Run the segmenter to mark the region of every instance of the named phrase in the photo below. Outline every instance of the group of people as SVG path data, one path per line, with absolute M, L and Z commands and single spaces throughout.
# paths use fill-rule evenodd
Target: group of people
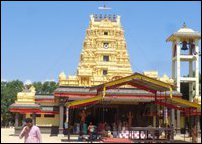
M 128 122 L 124 121 L 122 122 L 120 121 L 116 123 L 115 122 L 111 124 L 110 124 L 106 122 L 105 123 L 101 122 L 98 124 L 98 133 L 102 135 L 103 136 L 108 137 L 112 137 L 110 138 L 114 137 L 114 138 L 118 137 L 118 133 L 122 131 L 126 131 L 129 130 L 129 126 Z
M 90 141 L 97 139 L 97 135 L 96 131 L 97 132 L 96 128 L 97 128 L 96 126 L 92 124 L 92 123 L 91 121 L 89 125 L 88 128 L 86 123 L 77 124 L 77 133 L 79 133 L 78 140 L 81 141 L 92 140 Z M 87 135 L 88 133 L 89 137 Z
M 162 125 L 158 127 L 160 128 L 166 128 L 170 130 L 166 130 L 162 131 L 160 129 L 159 134 L 159 138 L 164 138 L 171 139 L 172 138 L 173 140 L 174 134 L 174 128 L 172 123 L 171 127 L 169 124 L 162 124 Z
M 119 134 L 119 132 L 124 131 L 125 131 L 129 130 L 129 126 L 128 122 L 124 121 L 122 122 L 120 121 L 116 123 L 115 122 L 113 123 L 101 122 L 97 125 L 93 125 L 92 121 L 88 126 L 87 124 L 82 122 L 79 124 L 77 122 L 76 126 L 75 124 L 74 133 L 80 134 L 79 135 L 78 139 L 80 140 L 84 140 L 85 139 L 85 135 L 89 135 L 89 139 L 98 139 L 102 137 L 117 138 Z
M 91 140 L 98 139 L 102 137 L 107 137 L 114 138 L 118 137 L 120 132 L 124 131 L 128 131 L 130 129 L 132 122 L 132 116 L 129 112 L 128 117 L 128 121 L 118 121 L 113 123 L 101 122 L 96 126 L 91 122 L 88 126 L 85 120 L 86 115 L 84 111 L 82 111 L 81 118 L 81 123 L 76 125 L 75 131 L 79 134 L 79 140 L 87 139 L 82 136 L 87 135 L 89 135 L 89 139 Z M 25 121 L 25 123 L 21 132 L 19 136 L 19 138 L 25 138 L 25 143 L 30 143 L 34 142 L 35 143 L 39 143 L 42 141 L 41 134 L 39 127 L 33 125 L 32 120 L 31 118 L 26 118 Z M 172 138 L 174 137 L 173 132 L 169 131 L 164 131 L 164 133 L 163 133 L 159 131 L 159 136 L 167 137 L 168 138 Z M 192 135 L 193 141 L 197 141 L 197 134 L 198 134 L 196 129 L 193 129 L 192 131 Z M 174 129 L 173 125 L 169 126 L 171 125 L 164 126 L 166 125 L 162 125 L 160 126 L 170 128 L 174 130 Z
M 93 125 L 91 121 L 87 127 L 86 121 L 86 117 L 90 114 L 83 110 L 79 113 L 80 119 L 80 124 L 78 123 L 77 122 L 74 126 L 73 133 L 79 134 L 79 140 L 83 139 L 84 136 L 83 135 L 89 134 L 91 139 L 95 135 L 99 137 L 118 137 L 119 132 L 124 131 L 128 131 L 132 124 L 133 115 L 132 112 L 129 112 L 127 115 L 128 120 L 126 120 L 122 122 L 120 121 L 112 123 L 102 122 L 101 122 L 97 125 Z

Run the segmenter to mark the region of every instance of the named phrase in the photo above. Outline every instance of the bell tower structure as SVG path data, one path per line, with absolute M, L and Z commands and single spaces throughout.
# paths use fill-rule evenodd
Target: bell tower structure
M 181 92 L 180 91 L 180 83 L 185 82 L 185 83 L 189 83 L 189 101 L 193 101 L 193 98 L 199 96 L 199 47 L 198 45 L 201 38 L 201 33 L 198 32 L 191 29 L 187 27 L 185 23 L 184 23 L 182 28 L 181 28 L 176 32 L 167 38 L 166 42 L 172 42 L 172 77 L 175 81 L 175 83 L 177 87 L 177 91 Z M 187 77 L 181 75 L 181 62 L 183 62 L 187 63 L 189 67 L 187 71 L 188 71 L 188 76 L 185 76 Z

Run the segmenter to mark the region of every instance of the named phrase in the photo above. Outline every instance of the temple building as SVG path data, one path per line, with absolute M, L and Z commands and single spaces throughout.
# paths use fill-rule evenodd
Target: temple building
M 120 16 L 112 15 L 107 16 L 105 15 L 90 15 L 90 22 L 89 26 L 86 31 L 86 36 L 83 44 L 83 48 L 80 57 L 80 61 L 77 70 L 77 76 L 70 76 L 66 77 L 64 73 L 59 74 L 59 82 L 60 86 L 92 86 L 96 85 L 112 80 L 122 77 L 127 76 L 133 73 L 128 55 L 126 42 L 124 36 L 124 32 L 122 28 L 120 20 Z
M 157 85 L 159 84 L 171 86 L 175 85 L 174 80 L 165 75 L 162 77 L 158 76 L 158 72 L 154 71 L 150 71 L 139 74 L 134 74 L 131 67 L 129 56 L 127 50 L 127 45 L 124 36 L 124 31 L 121 24 L 121 19 L 119 15 L 91 15 L 89 26 L 87 29 L 82 51 L 81 53 L 76 75 L 67 77 L 64 71 L 59 74 L 59 87 L 55 90 L 53 95 L 41 95 L 35 94 L 34 88 L 26 89 L 22 92 L 18 93 L 16 102 L 10 106 L 10 111 L 16 113 L 15 126 L 15 132 L 18 133 L 21 128 L 23 118 L 27 117 L 31 117 L 34 119 L 34 123 L 40 127 L 43 133 L 60 134 L 67 134 L 67 127 L 70 128 L 70 133 L 78 133 L 75 129 L 80 122 L 83 121 L 88 124 L 91 122 L 97 126 L 100 122 L 105 122 L 111 124 L 117 122 L 127 122 L 130 116 L 131 120 L 129 122 L 132 127 L 146 127 L 150 126 L 157 127 L 165 122 L 170 124 L 171 120 L 175 127 L 179 129 L 184 127 L 184 117 L 170 108 L 166 109 L 161 105 L 156 106 L 155 99 L 160 100 L 171 95 L 174 98 L 182 98 L 182 94 L 174 88 L 170 93 Z M 96 97 L 99 91 L 90 88 L 109 82 L 118 80 L 133 75 L 137 76 L 140 83 L 127 82 L 120 86 L 112 89 L 106 90 L 105 98 L 98 102 L 90 101 L 83 103 L 70 107 L 65 106 L 69 102 L 80 101 Z M 68 122 L 68 126 L 65 126 L 66 122 Z M 159 88 L 158 93 L 155 89 Z M 142 80 L 148 80 L 147 82 Z

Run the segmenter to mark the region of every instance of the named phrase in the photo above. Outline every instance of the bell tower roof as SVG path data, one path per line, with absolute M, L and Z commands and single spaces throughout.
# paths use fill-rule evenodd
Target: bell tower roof
M 168 37 L 166 41 L 168 42 L 169 41 L 176 41 L 177 38 L 182 39 L 201 39 L 201 33 L 193 30 L 193 29 L 186 27 L 188 26 L 184 23 L 182 27 L 176 32 L 175 33 Z

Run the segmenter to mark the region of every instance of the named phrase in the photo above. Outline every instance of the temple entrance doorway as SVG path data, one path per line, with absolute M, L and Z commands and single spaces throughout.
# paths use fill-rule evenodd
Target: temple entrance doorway
M 92 113 L 92 122 L 96 125 L 97 125 L 101 122 L 105 122 L 109 124 L 111 124 L 116 121 L 117 117 L 118 110 L 117 106 L 111 105 L 113 106 L 100 105 L 99 105 L 95 106 L 95 107 L 91 109 Z

